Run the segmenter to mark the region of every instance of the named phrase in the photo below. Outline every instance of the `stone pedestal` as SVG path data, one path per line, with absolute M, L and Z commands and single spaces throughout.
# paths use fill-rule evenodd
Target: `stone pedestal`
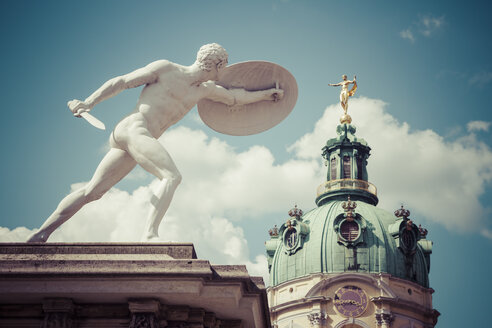
M 150 243 L 40 244 L 9 243 L 0 245 L 0 327 L 63 327 L 130 327 L 134 328 L 189 327 L 217 328 L 222 327 L 271 327 L 265 289 L 262 278 L 249 276 L 245 266 L 212 265 L 206 260 L 197 259 L 193 244 L 171 243 Z

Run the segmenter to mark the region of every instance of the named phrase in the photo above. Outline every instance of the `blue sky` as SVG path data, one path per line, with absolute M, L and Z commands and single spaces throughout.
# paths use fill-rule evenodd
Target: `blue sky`
M 228 50 L 230 63 L 252 60 L 270 60 L 288 69 L 297 79 L 300 94 L 295 109 L 285 121 L 267 132 L 247 137 L 232 137 L 218 134 L 201 123 L 195 109 L 162 139 L 184 176 L 167 219 L 164 235 L 170 239 L 194 241 L 199 255 L 223 263 L 248 262 L 252 271 L 262 272 L 263 243 L 271 226 L 285 222 L 287 212 L 296 202 L 304 211 L 314 207 L 315 191 L 325 173 L 319 156 L 324 143 L 335 134 L 336 119 L 341 113 L 337 103 L 339 90 L 326 85 L 340 81 L 341 74 L 356 75 L 360 85 L 350 110 L 359 135 L 365 138 L 373 148 L 368 168 L 370 181 L 379 188 L 380 206 L 393 212 L 402 202 L 411 210 L 416 222 L 425 224 L 434 243 L 430 282 L 435 291 L 434 305 L 442 314 L 437 327 L 486 326 L 484 315 L 492 287 L 487 278 L 491 274 L 492 226 L 490 219 L 492 119 L 488 97 L 492 89 L 490 2 L 404 1 L 109 1 L 2 1 L 0 5 L 2 50 L 1 72 L 2 112 L 1 128 L 2 152 L 1 173 L 2 189 L 0 226 L 3 240 L 13 240 L 40 226 L 73 184 L 87 182 L 106 150 L 110 130 L 103 132 L 72 116 L 66 107 L 67 100 L 86 97 L 106 80 L 163 58 L 182 64 L 192 64 L 199 46 L 216 41 Z M 140 208 L 145 209 L 145 200 L 156 180 L 138 168 L 107 197 L 73 220 L 55 239 L 77 238 L 91 241 L 139 239 L 122 227 L 113 229 L 114 220 L 126 220 L 136 230 L 141 229 Z M 93 112 L 110 129 L 134 106 L 140 89 L 133 89 L 98 105 Z M 95 227 L 82 218 L 100 213 L 112 220 L 95 222 L 102 234 L 94 233 Z M 240 181 L 243 189 L 220 189 L 218 181 Z M 258 181 L 254 196 L 246 180 Z M 216 200 L 210 198 L 205 187 L 215 188 Z M 132 205 L 122 215 L 121 202 Z M 182 219 L 189 223 L 186 228 L 179 224 Z M 197 218 L 185 220 L 182 215 Z

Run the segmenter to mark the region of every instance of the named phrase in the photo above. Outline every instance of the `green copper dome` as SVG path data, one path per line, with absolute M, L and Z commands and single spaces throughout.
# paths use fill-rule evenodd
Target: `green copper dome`
M 388 273 L 394 276 L 415 282 L 425 287 L 429 286 L 428 276 L 432 243 L 425 239 L 427 231 L 416 226 L 408 217 L 410 212 L 402 208 L 393 214 L 376 207 L 377 199 L 375 187 L 367 181 L 367 173 L 365 168 L 370 149 L 365 142 L 354 137 L 355 127 L 345 124 L 337 128 L 340 137 L 328 141 L 327 146 L 323 148 L 323 155 L 328 163 L 328 181 L 319 187 L 316 202 L 318 207 L 303 215 L 301 210 L 288 212 L 291 218 L 283 225 L 270 231 L 271 238 L 266 244 L 270 270 L 270 282 L 272 286 L 307 275 L 317 273 L 340 273 L 347 272 L 370 273 Z

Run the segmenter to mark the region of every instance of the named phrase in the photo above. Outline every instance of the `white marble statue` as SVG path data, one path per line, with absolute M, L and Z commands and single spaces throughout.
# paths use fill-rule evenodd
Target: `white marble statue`
M 128 74 L 110 79 L 84 101 L 74 100 L 68 102 L 68 106 L 77 118 L 92 110 L 94 106 L 126 89 L 145 85 L 134 110 L 117 124 L 110 136 L 110 149 L 97 168 L 90 182 L 80 189 L 73 192 L 63 199 L 37 232 L 29 237 L 28 242 L 46 242 L 53 231 L 69 219 L 86 204 L 98 199 L 132 170 L 138 164 L 160 180 L 160 187 L 151 202 L 152 206 L 148 215 L 142 241 L 158 240 L 158 227 L 172 199 L 174 193 L 181 180 L 181 176 L 171 157 L 157 139 L 172 125 L 181 119 L 202 99 L 207 99 L 233 106 L 268 100 L 274 101 L 282 98 L 285 92 L 281 89 L 274 88 L 257 91 L 248 91 L 239 88 L 229 90 L 216 84 L 220 74 L 228 62 L 228 55 L 224 48 L 215 43 L 202 46 L 198 52 L 196 62 L 190 66 L 184 66 L 165 60 L 159 60 Z

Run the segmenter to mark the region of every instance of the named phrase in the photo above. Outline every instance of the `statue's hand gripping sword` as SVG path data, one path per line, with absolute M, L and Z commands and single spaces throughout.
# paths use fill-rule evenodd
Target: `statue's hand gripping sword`
M 87 110 L 86 111 L 78 112 L 79 108 L 82 107 L 83 103 L 82 101 L 74 99 L 74 100 L 68 102 L 68 106 L 71 111 L 73 112 L 75 117 L 82 117 L 89 123 L 95 127 L 102 130 L 105 130 L 105 125 L 98 119 L 89 113 L 90 108 L 83 108 Z

